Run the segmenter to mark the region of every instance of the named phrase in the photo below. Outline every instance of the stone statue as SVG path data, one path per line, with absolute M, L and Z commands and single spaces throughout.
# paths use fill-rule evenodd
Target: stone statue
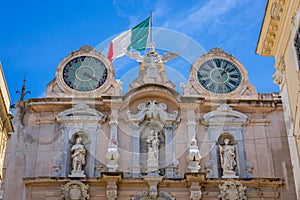
M 85 164 L 85 159 L 86 151 L 84 145 L 82 143 L 82 138 L 80 137 L 79 136 L 76 140 L 76 144 L 73 145 L 71 149 L 72 155 L 71 154 L 72 162 L 72 169 L 73 167 L 72 174 L 77 171 L 82 172 L 82 168 Z
M 148 147 L 148 160 L 154 160 L 158 161 L 158 152 L 159 144 L 158 133 L 153 130 L 152 131 L 151 129 L 150 134 L 147 139 Z
M 233 172 L 233 171 L 235 168 L 236 164 L 235 157 L 234 146 L 230 145 L 229 146 L 230 139 L 226 138 L 224 140 L 224 144 L 223 146 L 219 145 L 220 150 L 220 154 L 221 164 L 223 171 L 224 176 L 226 172 Z

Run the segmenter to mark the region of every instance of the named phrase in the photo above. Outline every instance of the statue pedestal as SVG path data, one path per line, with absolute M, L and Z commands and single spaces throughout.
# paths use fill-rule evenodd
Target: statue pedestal
M 199 163 L 201 162 L 197 161 L 189 161 L 188 170 L 192 173 L 198 173 L 201 168 L 200 164 Z
M 85 175 L 83 170 L 72 170 L 70 175 L 67 177 L 77 177 L 75 178 L 80 177 L 86 177 L 86 175 Z
M 223 175 L 222 178 L 238 178 L 238 176 L 236 176 L 236 172 L 232 171 L 223 171 Z
M 146 172 L 149 173 L 159 173 L 159 168 L 158 161 L 156 160 L 147 160 L 147 167 Z

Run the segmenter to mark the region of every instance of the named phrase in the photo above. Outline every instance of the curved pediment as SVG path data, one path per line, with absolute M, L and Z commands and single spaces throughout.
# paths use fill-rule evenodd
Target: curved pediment
M 217 109 L 208 113 L 203 116 L 203 119 L 204 123 L 209 124 L 243 124 L 247 123 L 248 117 L 248 116 L 240 112 L 236 111 L 235 111 L 227 104 L 221 104 Z
M 106 116 L 102 113 L 96 110 L 91 108 L 86 104 L 82 102 L 81 102 L 77 104 L 72 108 L 62 112 L 56 116 L 57 121 L 61 123 L 69 122 L 86 121 L 93 121 L 104 122 L 106 118 Z

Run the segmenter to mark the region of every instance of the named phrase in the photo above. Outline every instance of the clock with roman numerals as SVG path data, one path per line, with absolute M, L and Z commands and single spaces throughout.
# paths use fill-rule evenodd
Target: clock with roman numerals
M 100 60 L 94 57 L 90 56 L 78 56 L 69 61 L 64 67 L 62 73 L 63 79 L 65 84 L 72 89 L 81 92 L 86 92 L 98 89 L 100 87 L 106 82 L 108 74 L 107 69 L 107 68 L 104 63 Z
M 238 67 L 236 65 L 229 61 L 221 58 L 215 58 L 206 61 L 200 65 L 197 71 L 197 77 L 198 81 L 203 88 L 211 92 L 211 93 L 220 94 L 226 94 L 230 93 L 234 91 L 240 86 L 242 79 L 242 74 Z

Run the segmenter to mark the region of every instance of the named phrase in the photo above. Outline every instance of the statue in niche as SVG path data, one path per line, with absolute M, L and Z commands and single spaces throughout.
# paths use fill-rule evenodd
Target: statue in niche
M 154 160 L 158 161 L 159 142 L 160 142 L 158 138 L 158 132 L 156 132 L 153 130 L 151 130 L 149 135 L 146 141 L 148 145 L 148 160 Z
M 73 170 L 72 171 L 72 175 L 75 172 L 79 172 L 83 173 L 82 170 L 83 166 L 84 166 L 86 161 L 85 160 L 86 151 L 84 145 L 82 143 L 82 139 L 83 138 L 79 137 L 76 139 L 76 143 L 72 146 L 71 150 L 72 154 L 71 156 L 72 160 L 72 166 Z
M 221 164 L 223 171 L 224 176 L 226 172 L 232 172 L 235 168 L 236 164 L 235 157 L 234 146 L 230 145 L 229 144 L 230 140 L 229 138 L 225 138 L 224 140 L 224 144 L 223 146 L 219 145 L 220 151 L 220 156 Z

